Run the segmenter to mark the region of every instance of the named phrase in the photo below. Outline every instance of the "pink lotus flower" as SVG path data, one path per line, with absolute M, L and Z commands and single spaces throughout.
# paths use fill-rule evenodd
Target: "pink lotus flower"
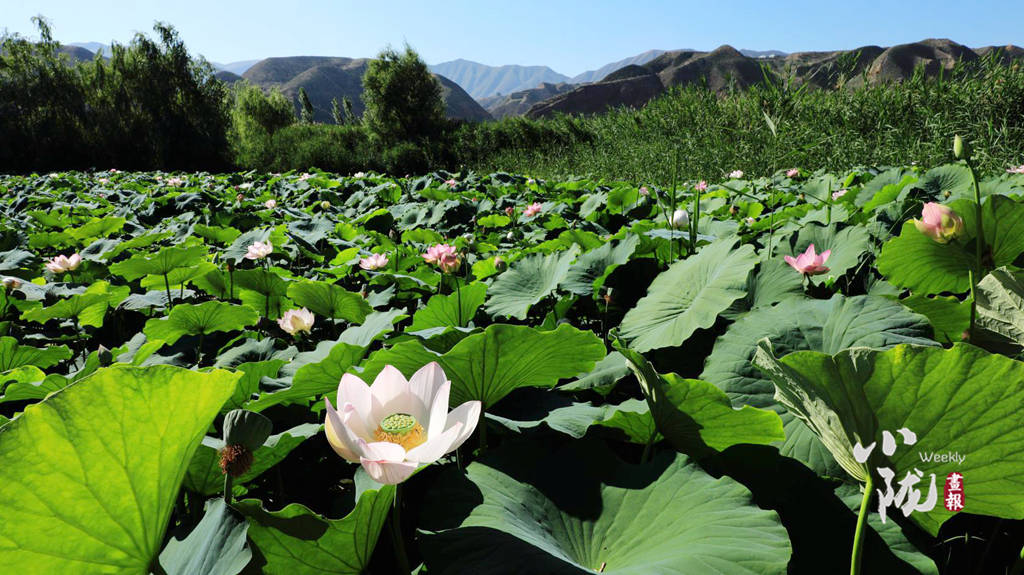
M 183 178 L 177 177 L 173 177 L 168 179 L 164 182 L 166 186 L 174 187 L 181 187 L 185 182 Z
M 408 381 L 394 366 L 386 365 L 370 386 L 357 376 L 347 373 L 342 377 L 337 394 L 338 410 L 325 398 L 326 410 L 325 433 L 332 448 L 347 461 L 360 463 L 373 480 L 386 484 L 398 484 L 407 479 L 420 465 L 428 465 L 461 446 L 476 428 L 482 409 L 481 402 L 475 400 L 464 403 L 449 412 L 450 383 L 439 364 L 433 362 L 421 367 Z
M 98 179 L 98 182 L 103 185 L 105 185 L 109 184 L 109 178 L 103 177 L 102 177 Z
M 460 262 L 456 247 L 448 244 L 440 244 L 429 247 L 425 254 L 422 255 L 426 262 L 432 264 L 437 265 L 443 272 L 448 273 L 458 268 Z
M 275 199 L 268 199 L 264 204 L 267 209 L 273 209 L 276 207 L 277 203 Z
M 647 187 L 645 186 L 641 186 L 638 191 L 639 195 L 643 196 L 647 196 L 649 195 L 649 191 Z
M 929 202 L 924 205 L 921 220 L 913 219 L 915 227 L 922 233 L 930 237 L 937 242 L 944 244 L 955 238 L 960 236 L 963 231 L 964 225 L 962 218 L 951 209 L 941 204 Z
M 457 186 L 458 182 L 454 179 L 449 179 L 444 182 L 448 187 L 453 188 Z
M 311 178 L 313 174 L 307 173 L 303 173 L 298 177 L 298 181 L 305 181 Z
M 359 259 L 359 267 L 362 269 L 371 271 L 383 268 L 388 264 L 389 260 L 387 256 L 381 253 L 378 253 Z
M 841 189 L 836 191 L 831 194 L 832 200 L 835 201 L 841 198 L 845 195 L 847 194 L 848 190 L 846 189 Z
M 114 174 L 120 173 L 120 170 L 119 170 L 115 168 L 111 168 L 109 171 L 109 173 Z
M 45 265 L 46 269 L 52 273 L 59 274 L 76 270 L 80 265 L 82 261 L 80 254 L 76 252 L 69 256 L 59 255 L 48 261 Z
M 702 180 L 695 185 L 695 190 L 698 191 L 702 192 L 706 191 L 708 187 L 708 183 L 706 181 Z M 742 171 L 741 174 L 742 176 Z
M 797 177 L 801 174 L 800 173 L 799 169 L 795 168 L 791 168 L 793 169 L 789 169 L 786 173 L 787 178 L 793 178 Z
M 1016 174 L 1024 174 L 1024 165 L 1019 165 L 1021 166 L 1014 167 L 1007 169 L 1007 173 Z
M 744 172 L 741 170 L 737 170 L 730 172 L 728 175 L 729 178 L 736 179 L 742 178 L 744 176 Z
M 542 208 L 542 204 L 535 202 L 526 207 L 523 213 L 525 217 L 531 217 L 541 212 Z
M 280 328 L 291 335 L 304 332 L 309 333 L 314 323 L 315 319 L 314 315 L 306 307 L 296 310 L 287 310 L 277 322 Z
M 806 251 L 795 258 L 788 255 L 784 257 L 785 261 L 798 272 L 808 275 L 816 275 L 828 272 L 831 269 L 823 265 L 827 260 L 831 254 L 831 250 L 827 250 L 819 254 L 816 253 L 814 244 L 811 244 Z
M 245 259 L 253 260 L 257 260 L 265 258 L 270 255 L 273 251 L 272 243 L 268 240 L 266 243 L 257 241 L 248 247 L 247 252 L 244 256 Z
M 507 206 L 504 210 L 505 214 L 510 217 L 514 215 L 515 211 L 514 207 L 512 206 Z

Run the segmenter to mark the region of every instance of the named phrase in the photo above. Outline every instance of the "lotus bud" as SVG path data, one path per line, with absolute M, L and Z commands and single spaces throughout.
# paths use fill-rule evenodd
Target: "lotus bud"
M 330 201 L 324 200 L 320 202 L 320 206 L 322 210 L 326 210 L 330 209 L 331 205 Z
M 951 209 L 941 204 L 930 202 L 924 205 L 921 220 L 913 219 L 914 226 L 922 233 L 939 243 L 945 244 L 962 234 L 964 227 L 963 219 Z
M 97 349 L 97 353 L 101 368 L 102 367 L 107 367 L 113 363 L 113 356 L 111 351 L 101 344 Z
M 514 235 L 512 231 L 509 231 L 506 235 L 506 239 L 510 241 L 511 241 L 514 239 Z
M 240 193 L 239 192 L 236 196 L 236 201 L 240 203 L 244 200 L 245 197 L 244 194 Z
M 954 140 L 953 149 L 955 158 L 960 159 L 964 159 L 964 155 L 965 151 L 964 146 L 964 141 L 960 135 L 955 135 Z
M 504 210 L 505 214 L 510 217 L 514 215 L 515 211 L 514 207 L 512 206 L 507 206 Z
M 611 288 L 607 288 L 603 296 L 603 300 L 606 306 L 609 305 L 612 301 L 612 297 L 613 289 Z
M 730 215 L 734 215 L 737 213 L 737 209 L 735 205 L 730 206 L 730 207 L 728 211 Z
M 686 210 L 681 209 L 677 209 L 673 214 L 670 222 L 672 227 L 677 229 L 686 227 L 689 223 L 689 216 Z

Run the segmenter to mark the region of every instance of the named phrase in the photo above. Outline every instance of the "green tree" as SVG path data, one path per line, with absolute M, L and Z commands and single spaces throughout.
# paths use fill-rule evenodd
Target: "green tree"
M 345 118 L 343 114 L 342 110 L 337 98 L 332 98 L 332 118 L 335 124 L 340 125 L 345 125 Z
M 300 87 L 299 90 L 298 96 L 301 112 L 301 122 L 308 124 L 312 124 L 314 119 L 314 107 L 304 87 Z
M 407 45 L 401 54 L 390 47 L 383 50 L 375 60 L 371 61 L 363 78 L 365 110 L 363 120 L 368 130 L 388 145 L 400 142 L 422 142 L 436 137 L 443 131 L 446 122 L 444 105 L 439 84 L 415 51 Z
M 262 88 L 241 82 L 234 90 L 233 94 L 231 139 L 234 147 L 235 162 L 241 166 L 251 168 L 265 166 L 269 160 L 271 143 L 274 136 L 278 131 L 295 123 L 295 114 L 293 106 L 280 91 L 273 90 L 268 94 Z

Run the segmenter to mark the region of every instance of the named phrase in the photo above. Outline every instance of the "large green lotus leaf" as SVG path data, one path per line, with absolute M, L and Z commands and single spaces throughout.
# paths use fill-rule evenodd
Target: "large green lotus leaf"
M 4 395 L 0 397 L 0 403 L 16 401 L 43 399 L 51 393 L 58 391 L 67 386 L 68 382 L 67 378 L 58 374 L 53 374 L 37 377 L 40 373 L 33 368 L 23 367 L 8 373 L 5 377 L 0 379 L 5 384 Z
M 698 329 L 711 327 L 720 313 L 746 294 L 747 278 L 757 263 L 753 248 L 746 245 L 734 250 L 735 239 L 717 241 L 702 248 L 698 254 L 675 263 L 655 278 L 644 297 L 623 318 L 619 333 L 635 351 L 642 352 L 659 348 L 679 346 Z
M 149 340 L 163 339 L 167 345 L 173 345 L 181 336 L 207 334 L 222 331 L 235 331 L 254 324 L 259 320 L 258 312 L 247 306 L 241 306 L 219 301 L 210 301 L 198 305 L 188 304 L 180 304 L 171 310 L 167 317 L 150 319 L 146 323 L 143 331 Z
M 182 247 L 177 246 L 162 248 L 156 255 L 140 253 L 135 255 L 124 261 L 109 265 L 109 269 L 112 274 L 120 276 L 129 281 L 148 275 L 161 275 L 169 273 L 176 268 L 196 266 L 205 259 L 208 249 L 204 246 L 192 246 Z
M 219 370 L 203 373 L 167 366 L 144 368 L 120 367 L 105 368 L 38 404 L 27 407 L 23 414 L 0 429 L 0 504 L 5 518 L 0 524 L 0 564 L 12 573 L 145 573 L 158 552 L 185 469 L 202 437 L 233 389 L 238 375 Z
M 52 319 L 68 319 L 75 318 L 82 326 L 102 327 L 107 309 L 119 305 L 124 299 L 128 297 L 131 291 L 129 286 L 112 286 L 106 282 L 100 281 L 92 284 L 84 293 L 73 295 L 45 308 L 35 308 L 22 313 L 22 319 L 43 323 Z
M 209 262 L 203 261 L 193 266 L 176 268 L 168 272 L 166 278 L 162 275 L 147 275 L 140 280 L 140 286 L 145 289 L 150 290 L 166 290 L 168 286 L 175 288 L 193 280 L 204 276 L 209 273 L 217 271 L 217 266 Z
M 777 399 L 812 429 L 851 476 L 863 482 L 871 468 L 890 467 L 898 480 L 916 469 L 923 471 L 922 500 L 926 497 L 929 474 L 936 475 L 940 498 L 945 478 L 954 471 L 963 475 L 969 513 L 1016 519 L 1024 519 L 1024 427 L 1020 425 L 1019 410 L 1024 398 L 1024 363 L 965 344 L 955 344 L 951 349 L 903 345 L 884 351 L 856 348 L 830 355 L 811 351 L 797 352 L 778 359 L 767 340 L 761 343 L 754 362 L 770 374 L 777 387 Z M 911 518 L 933 535 L 952 514 L 939 502 L 932 511 L 911 513 Z M 884 430 L 893 434 L 904 427 L 917 436 L 911 445 L 900 439 L 892 456 L 884 457 L 881 448 Z M 865 446 L 879 442 L 866 464 L 855 461 L 853 446 L 858 442 Z M 964 457 L 959 461 L 931 457 L 953 453 Z M 877 479 L 876 486 L 882 492 L 886 487 Z
M 348 327 L 341 335 L 338 341 L 361 347 L 367 347 L 375 340 L 392 330 L 394 324 L 408 317 L 402 308 L 383 311 L 375 311 L 367 315 L 362 324 Z
M 948 164 L 928 170 L 915 185 L 933 197 L 937 197 L 946 192 L 958 196 L 970 195 L 973 200 L 973 182 L 969 167 L 962 164 Z
M 330 347 L 329 353 L 320 361 L 310 362 L 300 366 L 294 373 L 291 386 L 282 390 L 263 394 L 256 400 L 248 402 L 245 408 L 254 411 L 259 411 L 284 402 L 307 401 L 336 390 L 344 373 L 362 360 L 365 353 L 364 347 L 339 342 Z
M 562 288 L 572 293 L 582 296 L 590 296 L 599 291 L 607 277 L 619 266 L 628 262 L 639 243 L 639 235 L 629 234 L 623 240 L 616 242 L 609 242 L 580 256 L 570 268 L 565 280 L 561 284 Z
M 235 392 L 222 408 L 224 413 L 231 410 L 241 408 L 252 399 L 253 395 L 258 392 L 260 382 L 264 377 L 271 378 L 276 377 L 281 367 L 287 363 L 282 359 L 272 359 L 267 361 L 247 362 L 237 365 L 236 369 L 243 374 L 239 382 Z
M 563 385 L 560 389 L 569 391 L 592 390 L 602 395 L 606 395 L 611 392 L 617 382 L 628 375 L 630 371 L 623 356 L 617 351 L 613 351 L 598 362 L 590 372 L 579 375 L 576 380 Z
M 257 241 L 262 242 L 270 241 L 276 251 L 287 242 L 286 226 L 282 224 L 275 228 L 261 229 L 253 229 L 243 233 L 235 239 L 232 243 L 223 253 L 223 258 L 237 263 L 243 259 L 246 254 L 249 247 Z
M 573 377 L 592 368 L 605 354 L 605 346 L 593 332 L 579 330 L 567 324 L 562 324 L 556 330 L 542 331 L 532 327 L 502 324 L 488 326 L 484 332 L 466 337 L 441 357 L 440 363 L 452 383 L 450 400 L 453 406 L 471 400 L 481 400 L 486 409 L 518 387 L 553 387 L 561 379 Z
M 122 217 L 105 217 L 103 218 L 91 218 L 87 221 L 81 224 L 67 230 L 69 235 L 80 242 L 85 243 L 85 240 L 108 236 L 113 233 L 121 230 L 126 222 L 126 219 Z
M 1003 338 L 1018 346 L 1024 346 L 1024 275 L 1014 273 L 1004 267 L 993 271 L 980 281 L 976 289 L 977 305 L 977 313 L 976 324 L 982 328 Z
M 375 489 L 367 489 L 361 493 L 353 511 L 341 519 L 324 519 L 301 504 L 293 503 L 279 511 L 271 512 L 264 510 L 259 500 L 251 499 L 236 502 L 235 507 L 250 519 L 248 536 L 266 562 L 261 572 L 271 575 L 320 575 L 324 574 L 359 575 L 366 569 L 395 496 L 395 486 L 388 485 Z
M 576 441 L 572 446 L 552 453 L 546 449 L 502 450 L 469 465 L 463 477 L 452 470 L 440 478 L 422 509 L 427 529 L 420 545 L 430 573 L 482 575 L 532 573 L 555 575 L 578 575 L 597 572 L 622 575 L 665 575 L 683 573 L 754 575 L 784 573 L 791 554 L 789 539 L 775 512 L 757 508 L 748 489 L 728 477 L 712 478 L 682 455 L 665 452 L 646 465 L 629 465 L 618 460 L 602 445 Z
M 772 381 L 751 363 L 757 349 L 757 340 L 767 337 L 780 355 L 801 349 L 833 353 L 854 346 L 885 348 L 899 344 L 938 345 L 928 337 L 932 332 L 927 318 L 912 312 L 897 302 L 878 296 L 862 296 L 846 297 L 837 294 L 828 300 L 788 299 L 773 307 L 754 310 L 734 323 L 716 342 L 700 377 L 723 389 L 735 403 L 776 410 L 781 415 L 787 437 L 780 447 L 781 453 L 798 459 L 821 475 L 834 475 L 842 473 L 830 454 L 800 421 L 787 412 L 775 401 Z
M 887 241 L 877 261 L 878 270 L 893 284 L 921 294 L 938 294 L 944 292 L 961 293 L 970 289 L 968 271 L 978 274 L 974 241 L 977 235 L 976 203 L 966 200 L 958 200 L 947 204 L 964 220 L 964 232 L 962 237 L 942 245 L 918 231 L 912 222 L 904 222 L 900 236 Z M 985 261 L 996 267 L 1011 265 L 1024 250 L 1024 205 L 1004 196 L 992 196 L 983 201 L 983 215 L 986 251 Z
M 791 297 L 803 297 L 804 292 L 803 275 L 797 272 L 782 259 L 778 258 L 761 261 L 756 273 L 748 277 L 746 297 L 736 301 L 722 316 L 733 320 L 749 310 L 773 305 Z
M 413 332 L 438 327 L 466 327 L 471 322 L 480 306 L 484 303 L 487 286 L 479 282 L 474 282 L 460 287 L 459 292 L 448 295 L 436 295 L 430 298 L 425 307 L 419 310 L 414 314 L 412 323 L 406 331 Z
M 235 480 L 237 485 L 253 480 L 285 458 L 289 453 L 300 445 L 307 439 L 317 434 L 321 428 L 320 424 L 308 424 L 302 424 L 278 434 L 272 435 L 253 454 L 253 462 L 247 472 Z M 223 439 L 206 436 L 192 458 L 184 479 L 183 486 L 190 491 L 203 495 L 212 495 L 222 492 L 224 477 L 219 466 L 219 452 L 225 445 Z
M 408 378 L 426 363 L 437 360 L 452 383 L 450 401 L 453 406 L 469 400 L 481 400 L 486 409 L 515 389 L 523 387 L 553 387 L 559 380 L 576 376 L 591 369 L 605 354 L 605 346 L 593 332 L 579 330 L 564 323 L 554 330 L 544 331 L 532 327 L 494 323 L 481 333 L 477 333 L 464 338 L 445 354 L 439 355 L 427 349 L 419 341 L 407 341 L 374 353 L 357 374 L 370 384 L 385 365 L 393 365 Z
M 692 455 L 705 455 L 711 450 L 720 451 L 737 444 L 768 444 L 785 439 L 782 421 L 776 413 L 745 405 L 738 409 L 734 409 L 727 395 L 713 384 L 700 380 L 679 378 L 675 373 L 663 375 L 657 373 L 652 365 L 640 354 L 627 348 L 619 347 L 640 384 L 659 432 L 668 439 L 678 451 Z
M 899 301 L 904 305 L 915 312 L 927 317 L 934 329 L 935 337 L 938 341 L 951 344 L 962 340 L 962 336 L 969 329 L 971 304 L 969 300 L 961 302 L 957 296 L 929 296 L 918 294 L 913 294 Z
M 41 348 L 19 344 L 17 338 L 5 336 L 0 338 L 0 372 L 11 370 L 23 366 L 33 366 L 43 369 L 50 367 L 62 361 L 70 358 L 72 354 L 69 348 L 65 346 L 52 346 Z
M 170 539 L 160 555 L 160 563 L 168 575 L 235 575 L 244 569 L 251 559 L 252 553 L 246 546 L 247 521 L 239 517 L 236 512 L 227 507 L 223 499 L 219 498 L 207 502 L 205 516 L 184 540 Z
M 812 243 L 819 254 L 831 249 L 830 256 L 825 265 L 830 268 L 829 274 L 839 276 L 844 274 L 859 263 L 862 256 L 870 250 L 872 244 L 870 235 L 867 229 L 861 226 L 849 226 L 837 231 L 836 223 L 828 226 L 812 223 L 804 226 L 790 237 L 789 241 L 780 245 L 776 254 L 780 257 L 787 254 L 795 257 L 805 251 Z M 796 271 L 789 268 L 793 273 L 799 276 Z
M 507 401 L 503 403 L 499 409 L 486 413 L 486 417 L 515 432 L 538 428 L 542 423 L 551 429 L 578 439 L 584 437 L 593 425 L 604 425 L 613 419 L 617 422 L 608 426 L 632 431 L 649 425 L 653 433 L 653 421 L 649 416 L 646 402 L 630 398 L 619 405 L 611 404 L 596 406 L 588 402 L 574 402 L 571 397 L 557 391 L 536 389 L 523 389 Z M 630 424 L 638 423 L 631 416 L 638 416 L 639 424 L 632 427 L 622 425 L 628 418 Z M 639 443 L 645 443 L 651 437 L 648 432 Z
M 262 269 L 253 269 L 251 270 L 237 270 L 233 273 L 234 289 L 241 301 L 254 309 L 261 311 L 270 319 L 278 319 L 289 306 L 289 300 L 285 297 L 289 283 L 276 272 Z
M 360 294 L 348 291 L 337 285 L 319 281 L 306 280 L 293 283 L 287 287 L 287 295 L 299 306 L 305 307 L 318 316 L 335 319 L 341 319 L 354 323 L 362 323 L 372 310 L 369 303 Z
M 579 248 L 574 246 L 570 249 L 548 255 L 532 254 L 514 262 L 510 268 L 497 277 L 490 287 L 485 311 L 493 316 L 507 316 L 522 320 L 526 318 L 531 307 L 553 292 L 568 276 L 570 266 L 579 252 Z

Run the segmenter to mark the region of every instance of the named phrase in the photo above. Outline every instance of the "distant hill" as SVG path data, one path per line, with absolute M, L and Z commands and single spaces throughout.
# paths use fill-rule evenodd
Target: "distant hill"
M 889 47 L 867 46 L 853 50 L 825 52 L 801 52 L 786 54 L 776 51 L 740 51 L 726 45 L 711 52 L 684 50 L 665 52 L 643 65 L 633 65 L 593 83 L 581 85 L 532 105 L 525 114 L 530 117 L 542 117 L 556 113 L 591 114 L 619 106 L 639 107 L 669 88 L 694 84 L 703 85 L 718 93 L 745 88 L 763 81 L 767 72 L 768 78 L 785 79 L 817 89 L 830 89 L 904 80 L 911 77 L 919 67 L 928 77 L 950 70 L 959 63 L 969 64 L 998 49 L 1004 63 L 1024 55 L 1024 49 L 1015 46 L 987 47 L 974 50 L 947 39 L 928 39 L 918 42 Z M 531 100 L 531 94 L 519 94 L 519 101 Z M 488 108 L 502 107 L 503 102 L 494 102 Z M 661 89 L 651 81 L 657 77 Z
M 576 84 L 595 82 L 604 78 L 609 74 L 627 66 L 634 65 L 643 65 L 664 53 L 665 50 L 655 50 L 647 51 L 632 57 L 610 63 L 595 70 L 584 72 L 575 76 L 569 80 L 569 83 Z
M 92 61 L 96 55 L 93 52 L 83 47 L 74 45 L 61 45 L 59 48 L 59 52 L 67 54 L 71 59 L 72 61 L 79 62 L 85 62 Z
M 777 50 L 768 50 L 764 51 L 745 49 L 740 49 L 739 52 L 745 56 L 752 58 L 767 58 L 784 57 L 788 55 L 787 53 Z
M 300 87 L 305 89 L 314 108 L 314 120 L 322 122 L 331 122 L 332 99 L 336 98 L 340 101 L 347 96 L 353 104 L 353 112 L 360 116 L 364 109 L 362 95 L 362 77 L 370 60 L 365 58 L 357 59 L 337 57 L 303 57 L 268 58 L 260 61 L 248 69 L 242 76 L 248 82 L 266 88 L 277 88 L 298 107 L 298 94 Z M 440 83 L 449 117 L 477 121 L 490 119 L 490 115 L 456 83 L 446 77 L 435 74 Z
M 430 66 L 430 70 L 455 82 L 474 98 L 478 100 L 500 94 L 507 94 L 534 87 L 542 83 L 559 83 L 569 81 L 568 77 L 558 73 L 546 66 L 526 66 L 514 65 L 490 66 L 462 59 L 455 60 Z
M 223 64 L 215 62 L 211 62 L 215 69 L 222 71 L 226 71 L 239 76 L 245 73 L 247 70 L 260 61 L 261 60 L 244 60 L 246 61 L 230 62 L 232 63 Z
M 99 52 L 105 57 L 110 57 L 111 53 L 110 45 L 108 45 L 97 42 L 73 42 L 67 45 L 70 46 L 74 46 L 83 48 L 94 54 Z
M 532 106 L 550 98 L 574 89 L 576 85 L 563 82 L 558 84 L 544 83 L 535 88 L 512 93 L 504 96 L 494 96 L 477 100 L 494 118 L 498 119 L 510 116 L 524 115 Z

